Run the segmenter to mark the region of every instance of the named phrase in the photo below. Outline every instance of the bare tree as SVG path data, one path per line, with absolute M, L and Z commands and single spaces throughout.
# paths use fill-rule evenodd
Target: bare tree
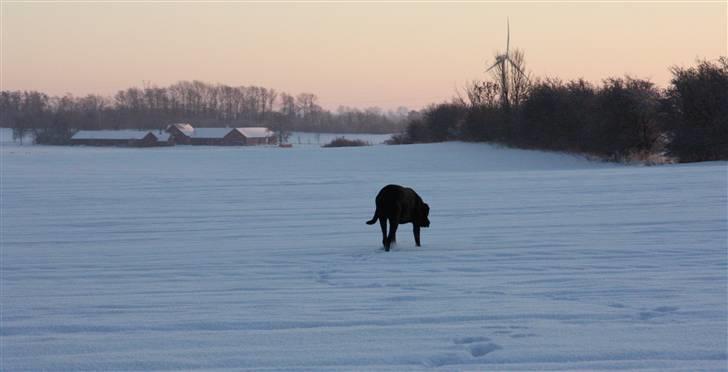
M 295 99 L 292 95 L 285 93 L 281 93 L 280 98 L 281 96 L 280 105 L 281 103 L 280 111 L 284 117 L 291 121 L 295 118 L 296 114 L 296 104 Z
M 516 49 L 508 54 L 507 61 L 503 59 L 503 55 L 498 56 L 502 58 L 488 70 L 493 71 L 492 76 L 498 87 L 499 96 L 502 108 L 509 110 L 513 107 L 518 107 L 526 97 L 530 88 L 531 84 L 530 72 L 526 72 L 526 66 L 523 51 Z
M 455 103 L 464 106 L 468 106 L 472 108 L 481 106 L 494 107 L 497 105 L 499 92 L 499 85 L 493 82 L 485 81 L 473 80 L 465 84 L 464 90 L 465 92 L 465 97 L 458 91 L 456 91 Z
M 318 104 L 318 99 L 316 95 L 311 93 L 302 93 L 296 96 L 296 107 L 300 118 L 305 122 L 311 123 L 314 119 L 317 114 L 321 111 L 321 107 Z
M 512 107 L 519 107 L 524 101 L 528 95 L 531 85 L 531 73 L 526 70 L 526 65 L 523 50 L 515 49 L 511 57 L 515 71 L 511 71 L 509 84 L 510 88 L 510 103 Z

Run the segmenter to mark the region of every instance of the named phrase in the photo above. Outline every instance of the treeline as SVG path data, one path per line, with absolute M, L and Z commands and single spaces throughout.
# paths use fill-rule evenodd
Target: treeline
M 304 131 L 352 133 L 394 133 L 404 129 L 408 112 L 405 108 L 386 112 L 378 108 L 358 109 L 341 107 L 335 112 L 326 111 L 319 105 L 317 96 L 310 93 L 302 93 L 295 96 L 287 93 L 261 87 L 235 87 L 219 84 L 210 84 L 198 81 L 182 81 L 167 87 L 131 88 L 117 92 L 112 98 L 97 95 L 52 97 L 44 93 L 35 91 L 0 91 L 0 126 L 13 128 L 14 137 L 20 138 L 29 133 L 34 133 L 39 143 L 64 143 L 76 130 L 113 129 L 162 129 L 170 123 L 188 122 L 197 127 L 241 126 L 246 125 L 267 126 L 279 132 Z
M 668 88 L 660 89 L 649 81 L 630 77 L 605 79 L 600 86 L 582 80 L 564 81 L 556 79 L 537 80 L 521 86 L 519 97 L 506 96 L 506 101 L 501 98 L 502 85 L 497 82 L 473 82 L 465 89 L 466 95 L 457 97 L 453 102 L 431 106 L 409 122 L 403 134 L 393 137 L 391 143 L 435 142 L 453 140 L 495 142 L 517 147 L 582 153 L 616 161 L 659 161 L 666 157 L 686 162 L 728 159 L 728 58 L 722 57 L 715 61 L 699 61 L 696 66 L 687 68 L 675 67 L 671 69 L 673 77 Z

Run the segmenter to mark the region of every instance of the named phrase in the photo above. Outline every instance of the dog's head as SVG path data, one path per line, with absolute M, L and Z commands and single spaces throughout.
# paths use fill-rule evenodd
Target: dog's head
M 430 209 L 428 204 L 422 202 L 419 211 L 417 218 L 417 222 L 419 226 L 424 227 L 430 227 L 429 214 Z

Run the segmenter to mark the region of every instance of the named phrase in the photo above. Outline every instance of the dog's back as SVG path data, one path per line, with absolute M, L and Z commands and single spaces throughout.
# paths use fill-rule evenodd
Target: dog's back
M 376 209 L 374 216 L 367 224 L 374 224 L 379 219 L 388 219 L 395 216 L 397 207 L 401 208 L 403 204 L 407 204 L 412 198 L 410 194 L 414 193 L 413 189 L 406 188 L 399 185 L 390 184 L 382 188 L 377 195 L 375 199 Z

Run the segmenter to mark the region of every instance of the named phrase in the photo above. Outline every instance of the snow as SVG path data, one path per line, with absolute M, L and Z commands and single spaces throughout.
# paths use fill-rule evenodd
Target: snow
M 191 136 L 193 138 L 212 138 L 217 139 L 222 138 L 233 130 L 233 128 L 195 128 Z
M 575 369 L 726 370 L 727 327 L 726 162 L 650 167 L 623 166 L 589 161 L 574 156 L 460 143 L 323 149 L 312 145 L 291 148 L 181 146 L 145 149 L 93 147 L 15 146 L 4 137 L 0 142 L 1 195 L 0 254 L 0 370 L 129 370 L 152 369 L 312 370 L 560 370 Z M 415 247 L 410 225 L 402 225 L 392 252 L 382 251 L 379 227 L 365 224 L 374 211 L 374 195 L 388 182 L 412 186 L 431 207 L 431 228 L 422 230 L 422 248 Z
M 148 130 L 144 131 L 134 130 L 80 130 L 73 135 L 71 139 L 99 139 L 138 140 L 143 139 L 147 135 L 154 132 Z
M 176 128 L 183 133 L 188 136 L 191 136 L 195 129 L 194 128 L 191 124 L 185 123 L 175 123 L 177 124 L 172 124 L 166 127 L 168 131 L 172 126 Z
M 268 128 L 260 127 L 243 127 L 239 128 L 194 128 L 193 132 L 189 135 L 193 138 L 222 138 L 234 130 L 239 132 L 249 138 L 257 138 L 268 137 L 274 134 Z
M 246 137 L 249 138 L 266 138 L 274 135 L 274 133 L 265 127 L 240 127 L 235 129 Z
M 128 130 L 82 130 L 75 133 L 72 137 L 72 139 L 107 139 L 140 140 L 147 136 L 150 133 L 156 137 L 158 141 L 165 142 L 169 140 L 171 134 L 164 132 L 154 131 L 146 130 L 148 131 Z M 3 143 L 8 145 L 12 145 L 12 143 Z M 32 142 L 32 138 L 29 142 Z
M 164 142 L 168 142 L 171 136 L 169 133 L 165 132 L 152 131 L 149 133 L 152 133 L 157 139 L 157 141 Z

